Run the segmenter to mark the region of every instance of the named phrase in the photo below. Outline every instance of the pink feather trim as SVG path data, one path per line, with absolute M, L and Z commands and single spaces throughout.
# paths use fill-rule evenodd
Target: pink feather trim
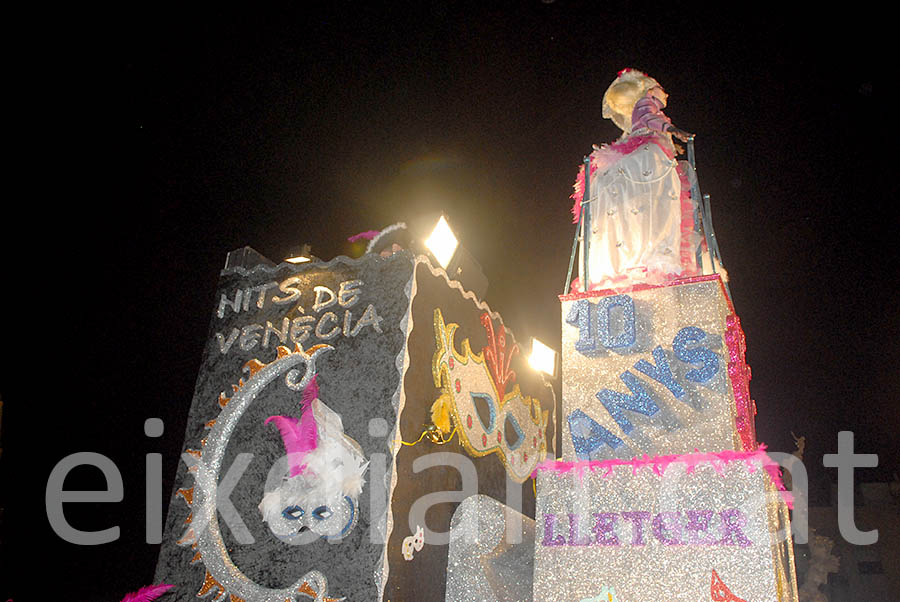
M 726 325 L 725 340 L 729 353 L 728 372 L 732 387 L 737 411 L 735 421 L 737 429 L 741 437 L 743 448 L 747 451 L 755 450 L 758 445 L 756 440 L 755 423 L 756 407 L 749 391 L 749 382 L 752 376 L 750 368 L 746 363 L 746 347 L 745 336 L 740 324 L 740 319 L 733 313 L 726 317 Z
M 350 242 L 357 242 L 361 240 L 372 240 L 380 234 L 380 231 L 371 230 L 365 231 L 352 236 L 347 239 Z
M 174 585 L 166 584 L 161 584 L 154 586 L 146 586 L 135 592 L 127 594 L 122 600 L 121 602 L 149 602 L 158 598 L 164 594 L 170 589 L 174 587 Z
M 727 450 L 719 452 L 685 454 L 650 457 L 646 455 L 629 460 L 613 459 L 601 461 L 589 461 L 567 462 L 549 460 L 537 464 L 531 476 L 535 478 L 539 471 L 551 471 L 561 474 L 573 471 L 581 480 L 586 471 L 601 471 L 602 477 L 608 477 L 616 466 L 631 466 L 634 475 L 643 468 L 649 468 L 661 477 L 671 463 L 683 463 L 687 465 L 686 472 L 692 473 L 698 464 L 710 464 L 720 475 L 726 464 L 734 462 L 744 462 L 748 470 L 752 473 L 756 468 L 754 461 L 760 462 L 785 501 L 789 508 L 793 508 L 793 496 L 786 490 L 782 480 L 780 466 L 769 457 L 764 444 L 759 444 L 758 449 L 751 451 L 739 451 Z
M 318 431 L 312 409 L 312 402 L 318 397 L 318 388 L 315 375 L 304 390 L 301 402 L 301 415 L 300 419 L 288 416 L 271 416 L 265 420 L 265 425 L 274 420 L 282 438 L 291 468 L 290 476 L 293 477 L 304 472 L 306 465 L 303 460 L 307 454 L 317 448 Z
M 580 283 L 577 278 L 569 294 L 562 294 L 558 296 L 561 301 L 576 300 L 584 298 L 593 298 L 665 287 L 711 281 L 719 281 L 724 295 L 724 287 L 722 283 L 720 274 L 710 274 L 708 275 L 700 275 L 683 278 L 672 279 L 662 282 L 651 284 L 642 282 L 636 283 L 626 282 L 620 286 L 611 286 L 604 288 L 592 283 L 591 290 L 587 292 L 580 290 Z M 734 308 L 731 302 L 726 298 L 729 309 L 734 313 Z

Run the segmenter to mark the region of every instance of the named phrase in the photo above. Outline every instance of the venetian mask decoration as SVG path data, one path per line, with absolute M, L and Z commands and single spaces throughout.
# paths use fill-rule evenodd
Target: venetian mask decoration
M 280 432 L 287 454 L 288 468 L 277 487 L 266 492 L 259 506 L 264 520 L 275 535 L 284 540 L 300 536 L 306 541 L 319 537 L 329 540 L 340 540 L 350 533 L 358 521 L 358 499 L 364 483 L 363 477 L 368 465 L 361 448 L 354 440 L 344 434 L 341 418 L 318 398 L 318 387 L 314 376 L 303 391 L 300 418 L 285 416 L 270 416 L 265 423 L 274 422 Z
M 435 385 L 443 391 L 432 407 L 432 421 L 444 433 L 451 433 L 451 423 L 455 424 L 461 443 L 470 455 L 479 456 L 496 453 L 504 464 L 511 479 L 521 483 L 529 477 L 537 463 L 545 458 L 547 447 L 545 440 L 549 411 L 542 410 L 539 401 L 522 394 L 517 384 L 507 391 L 508 385 L 515 381 L 515 373 L 509 368 L 511 359 L 519 348 L 514 344 L 508 349 L 505 332 L 495 335 L 490 314 L 482 314 L 481 320 L 488 337 L 488 345 L 478 355 L 472 352 L 468 339 L 462 341 L 462 353 L 458 353 L 453 344 L 458 324 L 445 324 L 440 308 L 436 308 L 434 314 L 436 345 L 432 366 Z
M 410 561 L 414 558 L 415 552 L 423 550 L 425 537 L 424 530 L 421 526 L 417 526 L 416 534 L 405 537 L 402 543 L 401 550 L 403 556 L 406 561 Z

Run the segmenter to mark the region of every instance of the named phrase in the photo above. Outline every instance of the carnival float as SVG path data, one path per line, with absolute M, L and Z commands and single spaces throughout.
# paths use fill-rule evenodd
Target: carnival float
M 546 376 L 529 369 L 523 342 L 462 278 L 461 269 L 403 223 L 361 235 L 370 241 L 362 257 L 273 263 L 246 247 L 230 253 L 221 274 L 155 577 L 166 600 L 212 599 L 220 602 L 486 600 L 796 602 L 788 502 L 778 469 L 756 438 L 743 331 L 735 312 L 712 226 L 709 198 L 702 195 L 693 163 L 694 137 L 666 117 L 667 94 L 656 80 L 635 69 L 621 71 L 603 96 L 603 115 L 623 130 L 619 140 L 593 148 L 577 176 L 572 197 L 575 233 L 561 310 L 561 400 Z

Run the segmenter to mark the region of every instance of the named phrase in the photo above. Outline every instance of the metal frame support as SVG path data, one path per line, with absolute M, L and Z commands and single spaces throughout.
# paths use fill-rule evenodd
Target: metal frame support
M 694 212 L 695 231 L 703 233 L 709 258 L 712 273 L 717 273 L 716 260 L 720 266 L 724 266 L 718 246 L 711 215 L 710 194 L 701 194 L 696 166 L 696 158 L 694 140 L 695 136 L 690 136 L 687 143 L 687 153 L 688 161 L 694 171 L 694 177 L 692 183 L 691 195 L 696 204 Z M 696 252 L 697 264 L 702 268 L 702 261 L 703 255 L 702 248 L 698 248 Z M 731 294 L 727 282 L 722 281 L 727 295 L 731 300 Z
M 571 286 L 572 276 L 579 240 L 583 239 L 582 257 L 583 265 L 583 288 L 586 292 L 589 281 L 588 253 L 589 249 L 589 236 L 585 236 L 584 232 L 590 232 L 590 217 L 588 213 L 590 201 L 590 167 L 591 159 L 589 155 L 583 159 L 585 178 L 579 220 L 576 226 L 570 258 L 565 287 L 563 294 L 569 294 Z

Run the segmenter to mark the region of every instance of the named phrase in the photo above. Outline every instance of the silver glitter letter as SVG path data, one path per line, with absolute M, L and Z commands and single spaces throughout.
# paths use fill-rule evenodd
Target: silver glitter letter
M 233 328 L 228 338 L 226 340 L 221 333 L 216 333 L 216 335 L 220 350 L 223 355 L 226 354 L 237 338 L 240 332 L 237 328 Z
M 266 292 L 270 289 L 278 286 L 277 282 L 271 281 L 253 288 L 254 291 L 258 291 L 258 296 L 256 304 L 258 309 L 263 309 L 265 305 L 266 297 Z
M 338 335 L 341 329 L 337 324 L 337 316 L 332 312 L 327 312 L 322 315 L 315 329 L 315 335 L 322 340 L 328 340 Z M 336 324 L 328 333 L 322 332 L 323 326 L 326 322 L 326 320 L 330 320 Z
M 361 280 L 351 280 L 349 281 L 345 281 L 340 284 L 338 295 L 338 302 L 341 307 L 347 308 L 351 307 L 358 302 L 360 294 L 359 288 L 364 284 Z
M 234 302 L 228 300 L 224 292 L 221 296 L 219 306 L 217 311 L 217 315 L 220 319 L 224 317 L 226 306 L 230 306 L 235 313 L 239 313 L 241 309 L 242 291 L 240 289 L 235 292 Z
M 369 304 L 364 313 L 351 332 L 351 336 L 355 337 L 363 327 L 370 325 L 379 333 L 383 332 L 379 324 L 382 318 L 378 316 L 373 304 Z
M 255 347 L 259 340 L 260 336 L 258 332 L 255 332 L 263 329 L 262 325 L 252 324 L 243 327 L 241 332 L 239 344 L 242 350 L 247 351 Z
M 299 299 L 301 295 L 301 290 L 292 286 L 302 281 L 301 277 L 293 276 L 281 282 L 279 286 L 280 291 L 288 295 L 285 297 L 272 296 L 272 301 L 277 305 L 282 305 L 287 304 Z M 300 311 L 303 312 L 303 308 L 298 306 Z
M 280 343 L 284 345 L 289 330 L 290 322 L 289 318 L 285 317 L 282 323 L 282 327 L 281 331 L 275 329 L 271 322 L 267 320 L 262 342 L 262 347 L 267 348 L 271 332 L 274 333 L 278 338 Z
M 314 316 L 300 316 L 292 320 L 289 337 L 294 344 L 300 344 L 307 340 L 311 331 L 312 331 L 315 320 Z
M 337 297 L 333 291 L 327 287 L 323 286 L 314 286 L 315 296 L 315 301 L 312 308 L 314 312 L 318 312 L 321 310 L 331 306 L 337 301 Z M 324 295 L 328 296 L 327 300 L 324 299 Z

